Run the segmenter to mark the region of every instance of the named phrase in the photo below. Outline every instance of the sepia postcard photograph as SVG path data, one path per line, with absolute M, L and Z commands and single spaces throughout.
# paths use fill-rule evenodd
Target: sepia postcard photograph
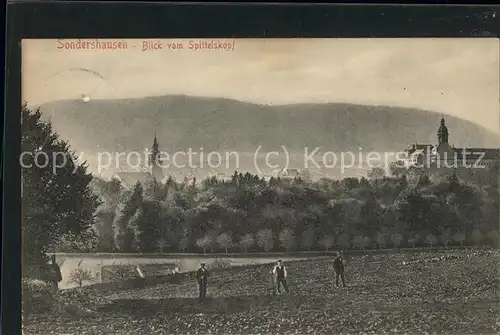
M 84 335 L 215 334 L 500 334 L 500 280 L 499 271 L 500 47 L 499 38 L 449 38 L 145 39 L 23 39 L 22 44 L 22 150 L 19 161 L 22 171 L 22 328 L 25 335 L 66 334 Z

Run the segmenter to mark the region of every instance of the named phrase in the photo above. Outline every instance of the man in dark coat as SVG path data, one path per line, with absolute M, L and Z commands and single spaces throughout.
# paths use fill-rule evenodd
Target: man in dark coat
M 346 287 L 345 283 L 344 270 L 344 261 L 342 253 L 343 252 L 339 252 L 336 257 L 333 264 L 335 272 L 336 272 L 336 287 L 339 287 L 339 278 L 341 279 L 343 287 Z
M 52 283 L 52 288 L 54 293 L 57 293 L 58 289 L 58 283 L 62 281 L 62 277 L 61 270 L 59 266 L 56 262 L 56 256 L 52 254 L 51 259 L 51 265 L 50 263 L 48 267 L 49 273 L 49 278 L 51 285 Z
M 206 293 L 208 281 L 208 275 L 209 275 L 207 270 L 205 267 L 205 263 L 201 263 L 200 267 L 197 271 L 196 276 L 199 287 L 199 302 L 203 302 L 206 297 Z
M 277 288 L 279 294 L 281 294 L 281 286 L 283 286 L 287 294 L 289 292 L 286 279 L 287 277 L 287 273 L 286 268 L 283 264 L 281 260 L 278 260 L 277 265 L 273 268 L 273 273 L 275 277 L 275 281 Z

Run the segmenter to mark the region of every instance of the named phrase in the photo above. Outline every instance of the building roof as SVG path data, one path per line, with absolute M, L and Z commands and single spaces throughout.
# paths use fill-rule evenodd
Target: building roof
M 430 153 L 431 152 L 434 145 L 430 144 L 420 144 L 416 143 L 418 144 L 413 144 L 411 145 L 405 150 L 407 154 L 411 155 L 415 153 L 427 153 L 427 149 Z
M 278 176 L 283 177 L 297 177 L 301 175 L 301 173 L 300 169 L 293 168 L 289 169 L 285 169 L 287 168 L 280 170 L 278 170 Z
M 435 146 L 431 144 L 415 144 L 415 149 L 418 150 L 424 150 L 430 147 L 431 148 Z
M 142 184 L 149 181 L 153 181 L 153 176 L 148 172 L 117 172 L 115 175 L 119 178 L 122 183 L 128 188 L 133 188 L 136 183 L 139 182 Z
M 417 143 L 409 145 L 407 149 L 410 150 L 424 150 L 430 147 L 431 148 L 435 146 L 431 144 L 422 144 Z

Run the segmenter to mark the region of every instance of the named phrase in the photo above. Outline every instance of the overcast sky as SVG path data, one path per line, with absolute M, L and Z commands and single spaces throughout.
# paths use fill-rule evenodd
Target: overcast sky
M 189 40 L 160 40 L 164 44 L 179 41 L 184 41 L 185 50 L 142 52 L 142 40 L 127 40 L 128 50 L 60 50 L 58 40 L 23 40 L 23 98 L 32 106 L 58 99 L 79 98 L 81 93 L 96 98 L 139 97 L 172 94 L 224 97 L 265 104 L 284 104 L 300 102 L 345 102 L 422 108 L 467 119 L 499 132 L 499 89 L 499 39 L 457 39 L 236 39 L 234 51 L 193 51 L 187 49 Z

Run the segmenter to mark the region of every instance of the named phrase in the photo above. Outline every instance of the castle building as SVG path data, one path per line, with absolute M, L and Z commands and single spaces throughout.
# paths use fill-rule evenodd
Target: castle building
M 160 152 L 159 147 L 159 143 L 155 133 L 153 144 L 150 151 L 147 164 L 143 164 L 143 171 L 124 171 L 116 172 L 112 177 L 119 180 L 122 186 L 126 189 L 132 189 L 138 181 L 143 185 L 146 183 L 156 181 L 160 183 L 164 182 L 165 177 L 163 173 L 162 164 L 163 163 L 159 155 Z
M 402 162 L 404 166 L 408 168 L 412 167 L 425 168 L 474 168 L 489 167 L 498 162 L 500 155 L 500 149 L 496 148 L 456 148 L 449 144 L 449 132 L 445 122 L 444 117 L 442 117 L 437 133 L 437 145 L 427 144 L 413 144 L 405 149 L 405 156 Z

